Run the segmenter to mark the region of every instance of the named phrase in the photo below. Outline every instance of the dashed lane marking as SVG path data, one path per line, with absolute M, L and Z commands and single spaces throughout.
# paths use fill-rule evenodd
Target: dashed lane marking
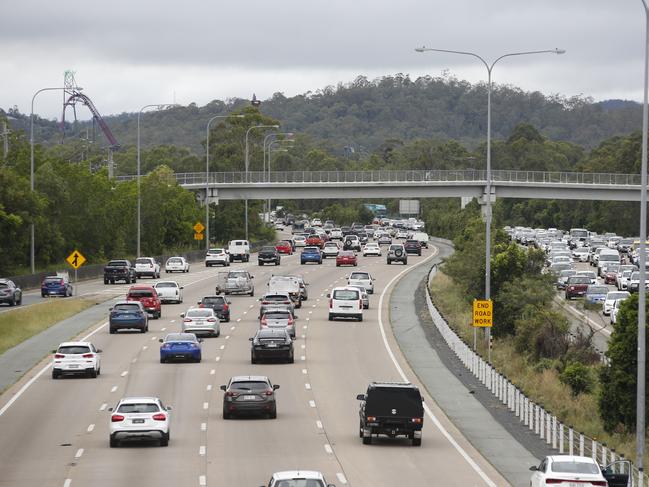
M 225 336 L 225 340 L 231 339 L 230 338 L 229 334 L 228 336 Z
M 128 375 L 128 371 L 124 371 L 119 375 L 122 377 L 126 377 L 124 376 Z
M 64 482 L 63 487 L 70 487 L 72 482 L 72 480 L 68 478 Z
M 75 459 L 80 459 L 84 452 L 84 450 L 83 448 L 79 448 L 75 454 Z
M 206 447 L 203 445 L 202 444 L 199 448 L 199 455 L 201 456 L 205 456 L 206 452 Z
M 311 390 L 311 385 L 309 383 L 305 383 L 305 389 L 310 390 Z
M 212 385 L 210 384 L 209 384 L 206 386 L 206 390 L 209 391 L 213 390 L 212 389 Z
M 166 331 L 166 327 L 162 327 L 164 328 L 161 328 L 161 331 Z
M 221 350 L 225 349 L 225 345 L 221 345 L 220 347 L 220 351 Z
M 210 371 L 210 375 L 215 375 L 216 371 L 215 369 L 211 369 Z
M 321 421 L 319 420 L 317 420 L 316 423 L 316 427 L 319 429 L 323 429 L 323 425 Z
M 145 345 L 141 348 L 144 350 L 147 350 L 148 348 L 149 347 Z
M 113 386 L 111 389 L 111 393 L 115 393 L 113 392 L 117 391 L 118 387 L 117 386 Z
M 199 478 L 199 486 L 206 486 L 207 484 L 206 480 L 206 476 L 204 475 L 200 475 Z
M 307 369 L 302 369 L 302 374 L 306 375 L 307 373 Z
M 95 427 L 95 424 L 90 424 L 87 429 L 88 434 L 89 433 L 93 431 Z
M 343 473 L 339 472 L 335 474 L 341 484 L 345 485 L 347 484 L 347 480 Z
M 306 358 L 303 354 L 301 357 L 302 362 L 303 361 L 307 360 L 306 359 Z
M 107 407 L 107 403 L 104 403 L 100 406 L 99 411 L 104 411 Z
M 207 429 L 207 423 L 201 423 L 201 426 L 200 427 L 201 431 L 206 431 Z
M 230 329 L 231 330 L 235 330 L 236 327 L 235 326 L 231 326 Z
M 220 361 L 220 356 L 216 356 L 218 357 L 215 357 L 215 361 L 218 362 Z
M 314 400 L 309 400 L 309 405 L 311 408 L 315 408 L 316 406 L 316 404 Z
M 206 410 L 209 408 L 209 403 L 207 402 L 203 402 L 203 409 Z

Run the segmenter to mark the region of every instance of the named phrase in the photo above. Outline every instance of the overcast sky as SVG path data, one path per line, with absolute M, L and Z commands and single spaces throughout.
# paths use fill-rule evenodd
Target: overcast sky
M 644 13 L 641 0 L 235 0 L 123 0 L 80 2 L 41 0 L 13 1 L 0 17 L 0 107 L 7 109 L 15 105 L 23 112 L 29 113 L 32 94 L 41 87 L 62 86 L 65 69 L 75 70 L 77 82 L 104 115 L 135 111 L 150 103 L 205 104 L 214 99 L 249 98 L 254 91 L 261 100 L 279 91 L 289 96 L 352 80 L 360 74 L 371 78 L 398 73 L 437 76 L 444 72 L 475 83 L 486 79 L 486 70 L 477 60 L 467 56 L 413 51 L 418 46 L 477 52 L 489 61 L 509 52 L 562 48 L 566 55 L 546 54 L 505 59 L 494 68 L 494 81 L 548 94 L 592 96 L 596 100 L 612 98 L 642 100 Z M 49 92 L 38 96 L 35 111 L 46 118 L 60 118 L 62 94 Z M 89 118 L 84 109 L 80 118 Z

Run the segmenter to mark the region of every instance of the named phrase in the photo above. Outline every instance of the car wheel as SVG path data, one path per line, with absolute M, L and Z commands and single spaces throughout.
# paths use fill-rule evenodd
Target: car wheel
M 169 433 L 165 433 L 167 434 L 163 434 L 160 440 L 160 446 L 163 447 L 167 447 L 169 443 L 170 436 Z
M 371 435 L 365 437 L 363 433 L 362 439 L 362 443 L 365 445 L 369 445 L 372 443 L 372 439 Z
M 257 362 L 257 360 L 254 354 L 252 352 L 251 355 L 251 364 L 256 364 Z
M 253 297 L 254 297 L 254 287 L 250 292 L 250 296 Z
M 56 370 L 52 370 L 52 379 L 58 379 L 60 376 L 60 372 Z
M 270 419 L 276 419 L 277 417 L 277 412 L 275 407 L 270 413 L 269 416 Z
M 413 438 L 412 441 L 412 446 L 421 446 L 421 438 Z
M 117 439 L 111 436 L 109 440 L 109 444 L 110 448 L 114 448 L 119 447 L 120 443 Z
M 231 419 L 232 415 L 228 412 L 226 411 L 225 407 L 224 407 L 222 415 L 224 420 L 226 420 Z
M 109 329 L 109 334 L 114 334 L 116 333 L 116 329 L 115 329 L 111 327 Z
M 140 333 L 145 333 L 146 331 L 146 326 L 143 326 L 140 331 Z
M 363 427 L 361 422 L 359 422 L 359 438 L 363 438 Z
M 160 357 L 160 363 L 162 364 L 166 363 L 166 359 L 162 357 Z
M 11 300 L 10 302 L 9 300 L 9 306 L 15 306 L 16 304 L 16 299 L 14 295 Z
M 340 267 L 340 263 L 339 265 L 337 262 L 336 267 Z
M 258 261 L 258 266 L 263 266 L 263 263 L 260 261 Z
M 98 377 L 101 373 L 101 369 L 100 366 L 97 370 L 97 375 Z
M 104 285 L 105 285 L 109 284 L 109 280 L 108 279 L 104 279 Z
M 97 378 L 97 371 L 93 368 L 88 371 L 88 376 L 91 378 Z
M 133 277 L 132 279 L 132 283 L 135 284 L 137 281 L 138 277 Z
M 294 363 L 294 354 L 292 353 L 289 357 L 287 361 L 290 364 Z
M 363 317 L 361 314 L 358 318 L 358 321 L 361 322 L 363 321 Z
M 334 315 L 330 313 L 329 313 L 328 317 L 328 321 L 333 321 L 334 319 Z

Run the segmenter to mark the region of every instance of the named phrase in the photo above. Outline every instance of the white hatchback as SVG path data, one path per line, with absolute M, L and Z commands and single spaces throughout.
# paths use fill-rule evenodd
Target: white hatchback
M 294 235 L 293 240 L 295 244 L 295 247 L 305 247 L 306 245 L 306 237 L 303 235 Z
M 177 256 L 171 257 L 166 261 L 165 266 L 165 273 L 176 272 L 180 272 L 187 273 L 190 269 L 190 265 L 184 257 Z
M 160 281 L 153 286 L 157 293 L 161 303 L 174 302 L 179 304 L 183 302 L 183 295 L 182 291 L 184 287 L 179 285 L 177 281 Z
M 121 441 L 127 439 L 159 439 L 160 446 L 167 447 L 170 437 L 170 406 L 164 406 L 161 400 L 156 397 L 128 397 L 120 400 L 116 407 L 107 409 L 111 412 L 109 444 L 111 448 L 119 446 Z
M 609 315 L 615 304 L 616 300 L 622 300 L 626 299 L 630 297 L 630 293 L 627 291 L 609 291 L 606 296 L 605 300 L 603 303 L 603 307 L 602 311 L 604 315 Z
M 372 242 L 370 242 L 364 245 L 362 252 L 363 256 L 382 256 L 382 252 L 380 247 L 378 243 Z
M 374 279 L 368 272 L 362 271 L 357 271 L 351 273 L 348 277 L 347 284 L 350 286 L 356 286 L 363 287 L 370 294 L 374 294 Z
M 325 243 L 323 248 L 322 251 L 322 256 L 323 258 L 332 257 L 336 257 L 338 254 L 340 250 L 340 245 L 336 242 L 330 241 Z
M 53 351 L 52 378 L 56 379 L 64 375 L 74 375 L 81 374 L 96 378 L 101 373 L 101 361 L 100 356 L 101 350 L 97 349 L 91 342 L 62 342 L 57 349 Z

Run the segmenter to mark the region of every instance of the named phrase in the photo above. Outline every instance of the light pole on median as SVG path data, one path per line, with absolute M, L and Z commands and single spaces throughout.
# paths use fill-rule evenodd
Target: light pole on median
M 206 192 L 205 197 L 206 214 L 205 221 L 205 229 L 206 251 L 209 250 L 210 232 L 210 227 L 209 202 L 208 198 L 209 188 L 209 173 L 210 137 L 210 126 L 213 121 L 217 119 L 236 118 L 245 118 L 245 116 L 240 114 L 234 115 L 233 113 L 228 115 L 216 115 L 209 119 L 206 129 L 206 183 L 205 188 Z
M 638 315 L 637 373 L 636 429 L 636 463 L 639 471 L 643 472 L 645 448 L 645 380 L 646 370 L 646 314 L 645 310 L 646 294 L 645 284 L 646 278 L 646 244 L 647 232 L 646 228 L 647 208 L 647 139 L 649 127 L 649 101 L 648 97 L 649 87 L 649 8 L 645 0 L 642 0 L 645 13 L 645 47 L 643 116 L 642 133 L 641 176 L 640 215 L 639 277 Z
M 495 65 L 501 60 L 508 57 L 547 53 L 564 54 L 566 50 L 558 49 L 507 53 L 497 58 L 490 64 L 481 56 L 472 52 L 427 48 L 421 47 L 414 50 L 421 53 L 429 51 L 465 55 L 474 57 L 481 61 L 487 69 L 488 79 L 487 122 L 487 145 L 486 178 L 486 189 L 485 228 L 486 249 L 485 264 L 485 299 L 490 301 L 491 297 L 490 279 L 491 267 L 490 261 L 491 253 L 491 222 L 492 218 L 491 197 L 491 104 L 492 78 L 492 72 Z M 491 361 L 491 349 L 490 342 L 488 342 L 488 360 Z M 490 340 L 490 329 L 487 327 L 487 339 Z
M 143 111 L 148 108 L 155 107 L 159 110 L 179 106 L 178 104 L 151 104 L 143 106 L 139 111 L 137 118 L 137 257 L 140 257 L 141 245 L 141 196 L 140 187 L 141 183 L 140 180 L 141 176 L 140 133 L 140 118 Z
M 255 129 L 272 128 L 278 129 L 280 125 L 256 125 L 251 127 L 246 131 L 245 138 L 245 157 L 244 161 L 245 165 L 245 182 L 248 183 L 249 157 L 249 151 L 248 136 L 251 130 Z M 249 240 L 248 210 L 248 200 L 246 197 L 245 202 L 245 206 L 244 210 L 245 214 L 245 239 Z
M 37 95 L 45 91 L 64 91 L 69 88 L 63 87 L 49 87 L 40 89 L 34 93 L 31 103 L 30 126 L 30 190 L 33 194 L 35 188 L 34 165 L 35 167 L 34 158 L 34 105 Z M 30 228 L 31 237 L 30 242 L 30 265 L 32 274 L 35 274 L 35 227 L 33 219 Z M 79 87 L 75 87 L 75 90 L 80 91 L 84 88 Z

